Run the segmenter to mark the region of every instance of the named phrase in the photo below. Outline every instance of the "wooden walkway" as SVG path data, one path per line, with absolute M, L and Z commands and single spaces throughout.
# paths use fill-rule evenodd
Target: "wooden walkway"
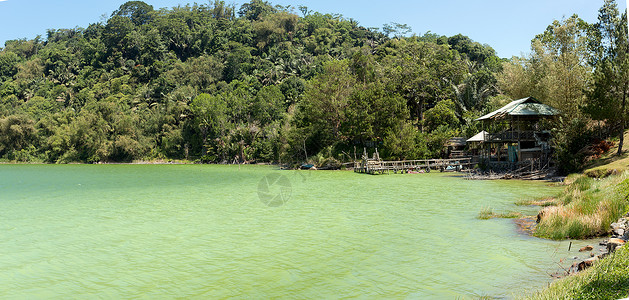
M 462 169 L 471 167 L 472 163 L 471 158 L 457 158 L 455 159 L 440 159 L 418 160 L 390 161 L 384 161 L 376 159 L 363 159 L 362 161 L 354 163 L 354 172 L 370 174 L 374 175 L 377 174 L 403 173 L 416 172 L 429 172 L 432 170 L 438 170 L 442 171 L 453 170 L 459 171 Z

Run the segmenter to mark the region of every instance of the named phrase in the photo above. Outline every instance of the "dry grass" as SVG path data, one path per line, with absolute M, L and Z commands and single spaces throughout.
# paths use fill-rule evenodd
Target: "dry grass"
M 570 184 L 566 187 L 564 192 L 556 201 L 558 205 L 547 207 L 541 211 L 543 216 L 535 231 L 536 236 L 553 239 L 559 239 L 574 238 L 578 239 L 603 235 L 607 232 L 609 225 L 625 213 L 629 207 L 629 171 L 621 174 L 602 179 L 595 179 L 584 175 L 574 176 L 570 179 Z
M 555 197 L 543 197 L 545 198 L 531 199 L 522 199 L 518 200 L 513 204 L 520 206 L 539 206 L 544 207 L 553 205 L 557 205 L 557 201 Z

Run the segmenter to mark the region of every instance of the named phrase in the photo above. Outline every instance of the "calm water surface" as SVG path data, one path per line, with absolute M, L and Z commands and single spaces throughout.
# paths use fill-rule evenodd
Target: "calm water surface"
M 567 255 L 567 244 L 532 238 L 518 233 L 512 220 L 479 220 L 475 217 L 483 207 L 505 210 L 515 209 L 514 200 L 556 193 L 557 189 L 540 182 L 502 181 L 469 181 L 439 173 L 379 176 L 372 176 L 336 171 L 281 171 L 264 166 L 150 165 L 0 165 L 0 298 L 153 297 L 244 298 L 326 298 L 349 297 L 384 298 L 448 298 L 484 295 L 510 297 L 546 285 L 557 268 L 555 262 Z

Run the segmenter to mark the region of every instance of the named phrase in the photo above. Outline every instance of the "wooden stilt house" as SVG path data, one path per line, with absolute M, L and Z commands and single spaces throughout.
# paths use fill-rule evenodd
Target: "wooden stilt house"
M 545 104 L 532 97 L 513 101 L 501 108 L 477 119 L 483 122 L 483 126 L 487 132 L 483 137 L 479 160 L 484 165 L 494 170 L 515 170 L 523 168 L 538 170 L 549 167 L 551 163 L 552 150 L 550 146 L 550 132 L 548 128 L 544 128 L 545 120 L 556 117 L 560 112 L 556 109 Z

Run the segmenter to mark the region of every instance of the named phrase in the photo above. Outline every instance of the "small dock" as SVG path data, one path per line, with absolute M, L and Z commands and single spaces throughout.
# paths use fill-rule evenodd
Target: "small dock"
M 395 174 L 399 173 L 422 172 L 430 172 L 431 170 L 448 171 L 460 171 L 471 167 L 472 163 L 471 158 L 458 158 L 454 159 L 439 159 L 417 160 L 391 161 L 384 161 L 376 159 L 364 159 L 359 162 L 355 162 L 354 168 L 354 172 L 370 174 L 374 175 L 379 174 L 389 174 L 392 172 Z

